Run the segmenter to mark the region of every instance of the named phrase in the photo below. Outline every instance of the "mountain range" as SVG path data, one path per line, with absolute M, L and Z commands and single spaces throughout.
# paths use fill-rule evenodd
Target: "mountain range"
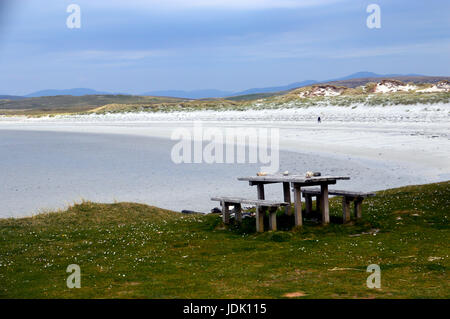
M 291 83 L 287 85 L 259 88 L 253 88 L 246 90 L 237 92 L 217 90 L 215 89 L 205 89 L 189 91 L 179 90 L 165 90 L 145 92 L 137 95 L 146 96 L 158 96 L 184 98 L 192 99 L 213 98 L 220 98 L 234 96 L 248 95 L 262 93 L 270 93 L 290 90 L 296 88 L 322 83 L 344 81 L 354 79 L 396 77 L 419 76 L 423 76 L 418 74 L 409 74 L 405 75 L 399 74 L 378 74 L 371 72 L 364 71 L 348 75 L 340 78 L 324 80 L 323 81 L 309 80 Z M 87 88 L 76 88 L 63 90 L 51 89 L 38 91 L 22 96 L 0 95 L 0 99 L 7 99 L 14 100 L 32 97 L 68 95 L 76 96 L 93 95 L 130 95 L 125 93 L 114 93 L 94 90 Z

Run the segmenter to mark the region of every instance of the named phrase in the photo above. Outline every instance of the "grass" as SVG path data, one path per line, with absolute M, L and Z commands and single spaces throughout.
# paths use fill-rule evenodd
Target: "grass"
M 63 96 L 49 96 L 29 98 L 17 100 L 0 100 L 0 115 L 19 115 L 40 116 L 52 114 L 83 113 L 102 106 L 115 103 L 120 104 L 153 105 L 163 103 L 171 103 L 184 101 L 185 99 L 166 97 L 137 96 L 127 95 L 95 95 L 75 96 L 65 95 Z
M 450 182 L 406 187 L 379 192 L 375 198 L 366 199 L 363 206 L 363 218 L 361 222 L 345 225 L 334 223 L 324 227 L 309 219 L 302 229 L 289 229 L 288 223 L 280 215 L 280 224 L 287 230 L 254 234 L 254 220 L 245 219 L 242 227 L 233 226 L 225 228 L 217 215 L 184 215 L 144 205 L 128 203 L 98 204 L 87 202 L 76 205 L 63 212 L 43 214 L 28 218 L 0 220 L 0 298 L 284 298 L 290 296 L 298 298 L 450 298 L 449 276 L 448 278 Z M 81 268 L 81 289 L 66 288 L 66 266 L 77 263 Z M 381 289 L 366 288 L 367 266 L 375 263 L 381 266 Z M 340 220 L 341 202 L 332 198 L 330 205 L 333 220 Z

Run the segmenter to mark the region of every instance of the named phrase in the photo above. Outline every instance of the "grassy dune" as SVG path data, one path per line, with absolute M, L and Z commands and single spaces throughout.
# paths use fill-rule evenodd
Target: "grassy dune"
M 365 201 L 363 208 L 363 221 L 351 225 L 333 224 L 323 227 L 310 219 L 302 229 L 289 229 L 289 222 L 280 215 L 280 224 L 285 225 L 286 231 L 254 234 L 254 220 L 246 219 L 242 227 L 224 228 L 218 215 L 183 215 L 153 207 L 131 203 L 97 204 L 88 202 L 73 206 L 66 211 L 39 215 L 29 218 L 0 220 L 0 297 L 25 298 L 233 298 L 283 298 L 289 296 L 307 298 L 449 298 L 449 228 L 450 182 L 406 187 L 379 192 L 377 197 Z M 77 263 L 81 268 L 81 289 L 66 288 L 66 266 Z M 367 266 L 374 263 L 381 266 L 381 290 L 366 288 Z M 339 200 L 331 199 L 332 219 L 339 220 L 341 205 Z
M 336 86 L 337 89 L 343 89 L 340 96 L 318 96 L 314 95 L 300 96 L 306 92 L 312 90 L 316 85 L 281 92 L 244 95 L 225 98 L 217 98 L 194 100 L 165 97 L 157 97 L 118 95 L 59 96 L 31 98 L 19 100 L 0 100 L 0 115 L 19 115 L 36 116 L 66 114 L 94 114 L 137 112 L 165 112 L 211 110 L 236 110 L 241 111 L 253 109 L 305 108 L 315 106 L 325 106 L 332 105 L 346 107 L 352 107 L 357 105 L 376 106 L 428 104 L 442 103 L 446 104 L 450 103 L 450 92 L 441 92 L 427 93 L 412 91 L 403 91 L 388 93 L 372 93 L 376 83 L 367 83 L 366 85 L 354 88 L 341 86 Z M 429 88 L 433 84 L 416 84 L 416 90 Z
M 74 96 L 50 96 L 29 98 L 18 100 L 4 100 L 0 99 L 0 115 L 29 115 L 36 116 L 50 114 L 82 113 L 110 104 L 123 104 L 146 105 L 150 106 L 165 103 L 183 102 L 184 99 L 165 97 L 134 96 L 130 95 L 96 95 Z

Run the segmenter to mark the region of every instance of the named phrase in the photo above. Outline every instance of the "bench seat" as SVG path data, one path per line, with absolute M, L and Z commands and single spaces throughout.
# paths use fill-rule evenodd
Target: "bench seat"
M 279 201 L 267 200 L 249 199 L 237 197 L 212 197 L 211 200 L 213 201 L 217 201 L 224 202 L 232 204 L 244 204 L 256 206 L 273 207 L 285 206 L 289 204 L 288 203 Z
M 352 198 L 364 198 L 376 196 L 376 194 L 372 192 L 361 192 L 342 190 L 329 190 L 328 193 L 330 195 L 340 196 L 344 196 Z M 320 191 L 321 192 L 319 188 L 313 188 L 311 189 L 303 189 L 302 192 L 305 196 L 307 194 L 309 195 L 316 196 L 320 195 Z
M 362 216 L 362 203 L 365 198 L 377 196 L 372 192 L 362 192 L 342 190 L 329 190 L 328 193 L 330 195 L 339 196 L 343 196 L 342 204 L 343 202 L 343 222 L 346 223 L 350 221 L 350 203 L 354 201 L 354 210 L 355 218 L 359 220 Z M 303 189 L 302 192 L 305 198 L 306 206 L 306 214 L 311 213 L 312 209 L 312 196 L 316 196 L 317 200 L 317 207 L 320 207 L 321 204 L 319 199 L 321 193 L 320 189 L 316 188 L 312 188 L 308 189 Z
M 235 219 L 238 223 L 242 221 L 242 204 L 256 206 L 256 228 L 258 232 L 264 232 L 264 216 L 267 209 L 269 212 L 269 226 L 270 230 L 277 230 L 276 221 L 276 211 L 278 207 L 289 205 L 289 203 L 278 201 L 269 200 L 249 199 L 237 197 L 212 197 L 211 200 L 220 202 L 222 207 L 222 216 L 224 224 L 229 224 L 230 220 L 230 211 L 229 207 L 234 206 L 235 215 Z

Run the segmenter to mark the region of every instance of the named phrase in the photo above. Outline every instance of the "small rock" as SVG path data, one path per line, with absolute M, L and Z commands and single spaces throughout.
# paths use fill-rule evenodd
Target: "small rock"
M 182 210 L 181 213 L 184 214 L 201 214 L 199 213 L 194 211 L 188 210 Z
M 222 210 L 217 207 L 216 207 L 212 209 L 211 210 L 211 214 L 221 214 Z

